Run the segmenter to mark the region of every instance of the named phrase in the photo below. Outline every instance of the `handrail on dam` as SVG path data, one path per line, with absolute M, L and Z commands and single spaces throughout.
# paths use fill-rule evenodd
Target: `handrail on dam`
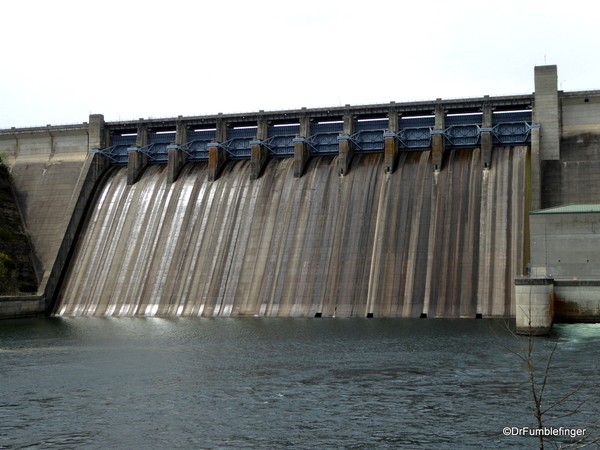
M 431 127 L 406 127 L 395 133 L 389 133 L 386 128 L 370 130 L 361 130 L 351 135 L 344 135 L 339 132 L 318 132 L 302 138 L 297 135 L 271 136 L 264 140 L 245 138 L 232 138 L 220 143 L 211 141 L 192 140 L 179 145 L 172 143 L 166 146 L 167 151 L 172 149 L 179 150 L 198 161 L 208 161 L 208 152 L 211 147 L 221 148 L 233 159 L 250 159 L 251 145 L 261 145 L 267 148 L 271 157 L 294 157 L 293 144 L 297 142 L 305 142 L 311 149 L 314 154 L 337 154 L 337 141 L 348 140 L 355 146 L 355 153 L 376 153 L 384 151 L 384 138 L 392 137 L 398 140 L 402 150 L 428 150 L 431 146 L 431 136 L 435 134 L 442 135 L 448 148 L 462 148 L 475 147 L 481 145 L 481 133 L 491 132 L 497 145 L 515 145 L 529 143 L 532 126 L 530 121 L 516 122 L 501 122 L 490 128 L 484 128 L 478 123 L 467 125 L 452 125 L 438 132 Z M 167 163 L 166 158 L 157 157 L 159 146 L 154 143 L 139 148 L 115 144 L 105 149 L 94 151 L 109 157 L 114 164 L 127 164 L 127 158 L 122 158 L 129 151 L 138 151 L 147 155 L 152 162 Z M 196 155 L 193 146 L 205 142 L 203 154 Z M 121 137 L 116 135 L 112 139 Z

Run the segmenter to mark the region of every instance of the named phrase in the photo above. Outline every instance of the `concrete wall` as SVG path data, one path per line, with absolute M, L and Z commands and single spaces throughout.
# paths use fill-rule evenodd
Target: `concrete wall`
M 582 93 L 562 93 L 561 98 L 562 122 L 562 133 L 561 137 L 564 139 L 573 136 L 580 137 L 588 133 L 600 134 L 600 122 L 598 119 L 600 116 L 600 98 L 597 92 Z
M 18 318 L 38 316 L 43 315 L 46 309 L 46 301 L 44 295 L 40 296 L 20 296 L 0 297 L 0 318 Z
M 85 211 L 85 207 L 98 179 L 108 166 L 103 156 L 88 153 L 89 143 L 87 122 L 82 125 L 19 130 L 5 130 L 0 133 L 0 152 L 5 154 L 11 173 L 19 206 L 27 232 L 30 237 L 34 253 L 34 265 L 39 283 L 37 297 L 7 298 L 0 300 L 0 317 L 14 317 L 44 314 L 52 300 L 80 221 Z
M 565 93 L 557 90 L 560 130 L 559 141 L 552 137 L 552 142 L 548 143 L 548 129 L 553 133 L 554 123 L 550 111 L 544 112 L 542 106 L 546 108 L 554 105 L 548 84 L 550 75 L 546 73 L 544 78 L 546 94 L 539 99 L 536 91 L 535 118 L 550 121 L 550 124 L 541 122 L 541 148 L 539 165 L 541 172 L 541 203 L 533 208 L 547 208 L 571 204 L 597 203 L 600 198 L 600 121 L 600 92 L 592 91 Z
M 38 279 L 42 279 L 46 271 L 50 269 L 61 241 L 56 239 L 56 234 L 70 218 L 69 204 L 88 153 L 88 137 L 87 128 L 83 126 L 78 129 L 61 130 L 43 129 L 36 131 L 26 131 L 0 135 L 0 152 L 8 153 L 8 162 L 15 187 L 18 203 L 28 232 L 31 238 L 35 254 Z
M 530 278 L 515 280 L 517 292 L 517 311 L 518 331 L 527 335 L 524 321 L 528 318 L 519 303 L 529 307 L 534 313 L 543 317 L 547 308 L 542 303 L 538 286 L 533 286 L 532 290 L 526 291 L 527 284 L 546 284 L 551 293 L 554 320 L 560 322 L 598 322 L 600 318 L 600 244 L 600 209 L 599 205 L 581 206 L 575 205 L 529 213 L 531 247 Z M 585 209 L 598 212 L 576 212 Z M 532 329 L 538 326 L 536 322 Z
M 531 277 L 552 277 L 556 279 L 600 279 L 600 213 L 547 213 L 540 212 L 530 214 L 531 252 Z
M 598 322 L 600 315 L 600 280 L 565 280 L 555 282 L 554 289 L 555 301 L 554 299 L 555 320 L 562 322 Z

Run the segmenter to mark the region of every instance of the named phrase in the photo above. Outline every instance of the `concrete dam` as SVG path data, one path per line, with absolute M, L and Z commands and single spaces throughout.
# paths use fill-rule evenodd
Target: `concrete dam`
M 526 274 L 530 261 L 529 212 L 566 203 L 589 203 L 600 191 L 596 186 L 582 192 L 575 184 L 592 180 L 598 171 L 596 136 L 600 122 L 600 92 L 566 93 L 557 90 L 556 66 L 536 66 L 535 93 L 528 95 L 313 109 L 116 122 L 104 122 L 102 115 L 92 115 L 84 125 L 0 130 L 0 152 L 7 154 L 22 214 L 33 245 L 39 287 L 37 296 L 0 299 L 0 314 L 5 317 L 45 314 L 67 315 L 358 317 L 515 317 L 520 286 L 514 278 Z M 561 164 L 561 145 L 569 148 L 569 158 L 579 164 Z

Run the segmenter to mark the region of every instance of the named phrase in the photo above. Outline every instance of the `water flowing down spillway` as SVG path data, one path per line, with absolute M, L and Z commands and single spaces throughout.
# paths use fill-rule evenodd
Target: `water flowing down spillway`
M 527 147 L 494 148 L 491 170 L 482 170 L 479 149 L 447 151 L 442 172 L 433 173 L 430 152 L 402 153 L 395 173 L 385 174 L 383 154 L 355 155 L 348 175 L 339 177 L 336 156 L 312 157 L 303 177 L 293 178 L 293 158 L 270 160 L 260 179 L 250 181 L 250 161 L 229 162 L 217 181 L 209 183 L 207 163 L 187 164 L 174 184 L 166 184 L 166 166 L 150 165 L 136 184 L 127 187 L 127 168 L 110 169 L 89 210 L 55 308 L 55 315 L 228 316 L 333 316 L 418 317 L 424 312 L 430 317 L 513 316 L 513 278 L 522 271 Z

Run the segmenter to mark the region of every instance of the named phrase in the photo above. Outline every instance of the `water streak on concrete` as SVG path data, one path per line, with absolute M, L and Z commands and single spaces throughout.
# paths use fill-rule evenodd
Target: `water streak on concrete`
M 258 316 L 333 316 L 418 317 L 423 313 L 435 317 L 514 316 L 514 277 L 522 272 L 526 147 L 494 148 L 491 169 L 483 171 L 479 149 L 447 151 L 441 173 L 432 171 L 431 152 L 402 153 L 395 173 L 386 173 L 383 154 L 354 156 L 348 175 L 338 176 L 337 156 L 311 158 L 304 177 L 294 178 L 293 158 L 269 160 L 261 178 L 250 180 L 250 161 L 229 162 L 217 181 L 209 183 L 207 163 L 187 164 L 176 182 L 168 185 L 166 166 L 150 166 L 135 185 L 127 185 L 127 168 L 111 170 L 88 216 L 54 313 L 61 315 Z

